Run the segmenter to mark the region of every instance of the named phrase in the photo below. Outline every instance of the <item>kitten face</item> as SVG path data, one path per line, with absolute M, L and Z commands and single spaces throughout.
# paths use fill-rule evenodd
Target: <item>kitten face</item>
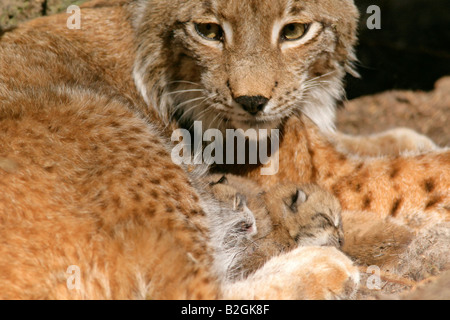
M 235 279 L 247 275 L 256 270 L 272 257 L 300 246 L 334 246 L 339 248 L 342 244 L 343 235 L 340 204 L 336 198 L 324 190 L 315 185 L 304 185 L 299 187 L 295 185 L 278 185 L 265 192 L 259 185 L 248 179 L 231 175 L 224 176 L 216 175 L 206 177 L 209 190 L 215 199 L 219 201 L 223 209 L 220 214 L 216 217 L 214 225 L 220 236 L 219 250 L 226 251 L 225 257 L 226 275 L 229 279 Z
M 299 246 L 331 246 L 340 247 L 343 243 L 343 231 L 340 202 L 334 196 L 316 185 L 305 185 L 301 186 L 291 185 L 282 185 L 276 186 L 266 192 L 260 189 L 255 185 L 243 179 L 230 176 L 224 176 L 219 179 L 215 175 L 210 183 L 210 189 L 216 198 L 239 214 L 243 218 L 231 229 L 235 233 L 239 233 L 252 237 L 259 231 L 257 238 L 265 235 L 268 231 L 267 225 L 274 226 L 280 231 L 280 239 L 285 234 Z M 250 202 L 250 208 L 246 205 Z
M 204 128 L 277 128 L 284 119 L 301 110 L 323 129 L 332 126 L 335 99 L 340 98 L 343 92 L 340 80 L 354 59 L 352 48 L 354 42 L 357 12 L 351 0 L 335 1 L 330 0 L 308 1 L 282 0 L 216 0 L 202 1 L 191 1 L 172 1 L 167 7 L 177 6 L 177 10 L 171 11 L 166 8 L 152 8 L 152 1 L 148 1 L 147 12 L 139 18 L 138 37 L 146 37 L 145 31 L 156 33 L 154 43 L 146 45 L 150 40 L 144 39 L 140 45 L 134 74 L 137 85 L 148 102 L 155 101 L 160 109 L 175 115 L 180 123 L 204 120 Z M 167 11 L 166 20 L 156 25 L 152 22 L 154 10 Z M 152 74 L 157 74 L 158 81 L 152 79 Z M 150 97 L 156 91 L 155 100 Z
M 341 213 L 341 207 L 339 201 L 329 193 L 315 185 L 307 185 L 301 186 L 290 185 L 276 187 L 265 195 L 269 211 L 274 223 L 286 229 L 292 239 L 300 246 L 333 246 L 340 247 L 343 243 L 343 231 Z

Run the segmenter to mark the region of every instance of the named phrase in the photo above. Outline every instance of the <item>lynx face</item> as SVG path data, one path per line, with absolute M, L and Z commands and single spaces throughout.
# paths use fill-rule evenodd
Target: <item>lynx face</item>
M 315 1 L 287 0 L 196 0 L 189 1 L 173 0 L 168 2 L 154 1 L 141 2 L 137 7 L 134 20 L 139 46 L 134 71 L 135 82 L 148 104 L 155 106 L 166 121 L 175 118 L 183 126 L 190 126 L 194 120 L 203 121 L 204 128 L 243 128 L 276 128 L 293 113 L 303 112 L 323 130 L 332 129 L 333 125 L 335 100 L 340 98 L 343 92 L 341 80 L 347 70 L 351 72 L 357 13 L 352 1 L 319 0 Z

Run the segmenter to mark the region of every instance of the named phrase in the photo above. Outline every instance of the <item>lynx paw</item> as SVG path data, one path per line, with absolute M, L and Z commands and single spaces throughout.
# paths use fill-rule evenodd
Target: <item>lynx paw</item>
M 359 283 L 359 272 L 350 259 L 334 247 L 301 247 L 287 253 L 273 258 L 254 274 L 250 275 L 247 279 L 227 285 L 225 289 L 224 296 L 229 299 L 293 300 L 297 299 L 314 300 L 351 299 L 355 296 Z
M 331 138 L 338 150 L 345 153 L 356 154 L 360 156 L 376 157 L 379 156 L 396 156 L 406 152 L 411 153 L 422 153 L 437 150 L 438 147 L 431 139 L 424 135 L 420 134 L 413 130 L 405 128 L 397 128 L 369 136 L 354 136 L 348 135 L 338 132 Z
M 408 128 L 396 128 L 388 131 L 381 135 L 381 137 L 385 136 L 388 140 L 390 137 L 398 143 L 397 147 L 399 152 L 408 152 L 408 151 L 421 153 L 431 151 L 438 149 L 437 145 L 428 137 Z

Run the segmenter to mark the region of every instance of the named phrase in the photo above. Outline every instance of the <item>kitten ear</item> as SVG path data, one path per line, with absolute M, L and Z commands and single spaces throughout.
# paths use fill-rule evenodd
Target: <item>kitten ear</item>
M 289 202 L 290 202 L 288 206 L 289 206 L 292 211 L 292 212 L 297 213 L 297 207 L 307 201 L 308 197 L 306 193 L 302 190 L 301 189 L 297 189 L 296 193 L 293 195 Z
M 233 203 L 233 209 L 236 210 L 242 210 L 247 204 L 247 200 L 245 196 L 239 193 L 236 193 Z
M 296 195 L 295 194 L 296 199 L 295 203 L 297 204 L 301 204 L 307 201 L 308 197 L 306 193 L 303 190 L 299 189 L 298 188 Z

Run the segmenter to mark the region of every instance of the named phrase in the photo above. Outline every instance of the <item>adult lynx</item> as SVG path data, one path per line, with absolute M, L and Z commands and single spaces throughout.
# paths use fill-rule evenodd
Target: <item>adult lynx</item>
M 2 35 L 0 42 L 0 136 L 0 294 L 2 298 L 147 298 L 157 299 L 270 298 L 352 298 L 360 274 L 349 259 L 335 248 L 298 248 L 272 259 L 247 279 L 233 283 L 227 282 L 217 262 L 209 221 L 217 209 L 204 191 L 198 174 L 171 161 L 169 137 L 172 128 L 190 127 L 193 120 L 202 120 L 205 128 L 280 128 L 283 139 L 280 148 L 280 174 L 270 177 L 254 176 L 254 167 L 220 168 L 252 177 L 265 185 L 292 180 L 296 183 L 318 182 L 338 195 L 345 208 L 368 209 L 400 217 L 405 210 L 429 211 L 417 216 L 435 220 L 449 215 L 449 153 L 441 151 L 419 157 L 376 160 L 354 160 L 337 152 L 318 129 L 329 132 L 333 125 L 334 101 L 342 95 L 341 79 L 346 71 L 352 72 L 353 50 L 357 13 L 352 1 L 321 0 L 317 1 L 262 0 L 234 1 L 96 1 L 83 7 L 81 30 L 71 30 L 66 27 L 67 14 L 34 20 Z M 66 284 L 67 268 L 74 265 L 81 271 L 81 290 L 70 290 Z M 379 176 L 390 178 L 396 184 L 389 184 Z M 424 171 L 415 172 L 416 163 Z

